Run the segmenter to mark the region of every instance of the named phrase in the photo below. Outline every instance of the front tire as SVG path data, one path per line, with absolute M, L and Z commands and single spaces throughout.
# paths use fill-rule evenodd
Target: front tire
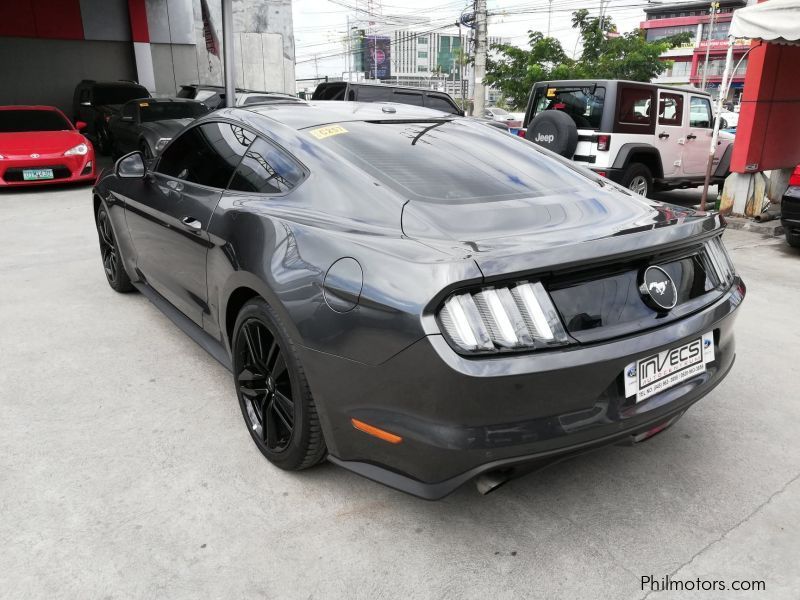
M 800 248 L 800 234 L 792 233 L 787 229 L 785 232 L 785 238 L 788 245 L 794 248 Z
M 97 149 L 100 154 L 108 156 L 112 154 L 113 150 L 113 142 L 111 134 L 106 124 L 101 123 L 96 126 Z
M 322 460 L 327 451 L 315 405 L 305 375 L 294 346 L 276 314 L 268 304 L 259 297 L 245 304 L 237 317 L 232 342 L 234 379 L 241 410 L 250 435 L 258 448 L 267 459 L 281 469 L 295 471 L 309 468 Z
M 124 267 L 122 257 L 114 233 L 109 216 L 105 208 L 101 205 L 97 211 L 96 220 L 102 261 L 107 280 L 111 288 L 120 293 L 132 292 L 134 288 Z
M 626 171 L 622 179 L 621 184 L 626 188 L 637 194 L 645 197 L 649 197 L 653 190 L 653 177 L 648 167 L 640 163 L 632 163 Z

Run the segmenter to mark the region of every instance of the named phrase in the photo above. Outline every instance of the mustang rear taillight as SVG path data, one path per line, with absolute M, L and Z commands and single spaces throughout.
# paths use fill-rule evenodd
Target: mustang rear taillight
M 705 254 L 720 284 L 727 286 L 733 283 L 735 276 L 735 268 L 732 261 L 720 237 L 718 236 L 708 241 L 705 246 Z
M 447 299 L 439 313 L 439 320 L 446 335 L 459 350 L 471 353 L 489 353 L 507 350 L 526 350 L 567 344 L 570 340 L 547 293 L 541 283 L 521 282 L 511 286 L 489 287 L 474 291 L 454 294 Z
M 610 135 L 605 134 L 597 136 L 597 150 L 602 151 L 608 151 L 610 148 Z

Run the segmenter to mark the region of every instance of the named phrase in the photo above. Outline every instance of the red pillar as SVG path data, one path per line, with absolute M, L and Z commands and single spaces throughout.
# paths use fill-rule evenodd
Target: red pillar
M 800 46 L 781 45 L 762 42 L 753 42 L 753 48 L 749 55 L 736 138 L 730 166 L 732 172 L 742 173 L 794 167 L 800 163 L 800 78 L 797 74 L 797 66 L 800 62 Z

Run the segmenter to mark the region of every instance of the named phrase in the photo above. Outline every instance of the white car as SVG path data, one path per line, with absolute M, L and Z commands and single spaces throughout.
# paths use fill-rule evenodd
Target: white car
M 616 80 L 568 80 L 539 82 L 533 86 L 524 122 L 524 136 L 529 140 L 589 168 L 639 194 L 649 196 L 654 190 L 695 187 L 703 184 L 713 129 L 711 97 L 705 92 L 645 83 Z M 721 183 L 729 171 L 733 135 L 721 131 L 715 155 L 712 176 L 712 184 Z
M 521 119 L 517 118 L 514 114 L 499 107 L 487 107 L 484 111 L 483 118 L 501 122 L 508 127 L 519 127 L 521 124 Z
M 720 114 L 721 119 L 720 122 L 720 129 L 735 128 L 738 126 L 739 113 L 725 110 L 722 110 Z

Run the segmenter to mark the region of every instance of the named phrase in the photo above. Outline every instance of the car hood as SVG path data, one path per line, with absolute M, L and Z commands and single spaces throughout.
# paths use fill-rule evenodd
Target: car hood
M 0 133 L 0 154 L 9 155 L 34 153 L 45 154 L 63 152 L 86 141 L 83 135 L 74 130 L 66 130 L 62 131 L 29 132 L 11 133 Z
M 655 202 L 623 191 L 610 184 L 603 184 L 592 190 L 582 188 L 573 192 L 519 199 L 469 203 L 442 203 L 409 201 L 404 208 L 401 219 L 404 234 L 441 251 L 456 256 L 473 258 L 487 277 L 576 262 L 596 260 L 600 257 L 640 250 L 644 247 L 673 243 L 721 226 L 718 218 L 691 209 Z
M 195 120 L 191 118 L 185 118 L 183 119 L 173 119 L 149 122 L 141 124 L 141 130 L 150 132 L 159 137 L 172 138 L 187 125 Z

